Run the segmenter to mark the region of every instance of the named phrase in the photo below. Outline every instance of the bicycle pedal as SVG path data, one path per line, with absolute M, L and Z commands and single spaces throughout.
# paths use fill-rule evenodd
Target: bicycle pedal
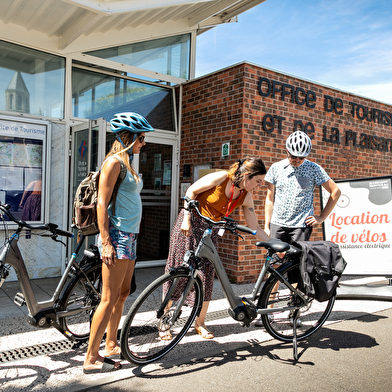
M 14 303 L 19 306 L 21 307 L 27 304 L 26 303 L 23 293 L 17 292 L 14 298 Z

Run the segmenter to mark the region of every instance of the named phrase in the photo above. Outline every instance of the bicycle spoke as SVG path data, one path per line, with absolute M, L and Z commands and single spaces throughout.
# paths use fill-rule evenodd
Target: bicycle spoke
M 88 339 L 90 331 L 90 323 L 95 310 L 98 305 L 100 300 L 101 280 L 101 265 L 95 265 L 88 269 L 86 273 L 89 280 L 88 280 L 82 275 L 75 278 L 69 285 L 64 294 L 60 307 L 61 311 L 70 312 L 60 318 L 60 325 L 64 330 L 69 332 L 78 340 L 84 340 Z
M 138 364 L 145 364 L 159 359 L 177 345 L 186 333 L 191 325 L 202 302 L 202 287 L 199 279 L 195 280 L 191 292 L 192 301 L 188 298 L 182 306 L 179 303 L 181 292 L 184 288 L 188 277 L 186 273 L 183 272 L 171 275 L 169 274 L 159 278 L 148 287 L 146 289 L 134 303 L 124 321 L 121 334 L 121 349 L 124 356 L 129 360 Z M 181 278 L 176 290 L 170 290 L 174 281 L 179 278 Z M 178 317 L 174 320 L 172 316 L 178 312 Z M 162 306 L 163 302 L 168 305 Z M 180 306 L 179 313 L 177 307 Z
M 328 301 L 320 302 L 314 299 L 309 299 L 305 304 L 298 294 L 293 293 L 282 283 L 271 277 L 263 291 L 263 296 L 260 301 L 259 307 L 264 308 L 287 308 L 301 305 L 299 308 L 299 315 L 297 323 L 297 340 L 305 339 L 321 327 L 331 313 L 334 302 L 334 297 Z M 269 317 L 262 315 L 263 324 L 268 332 L 275 338 L 282 341 L 288 342 L 293 340 L 293 323 L 294 325 L 293 314 L 294 310 L 287 309 L 272 313 Z M 296 289 L 298 285 L 299 269 L 299 264 L 287 263 L 287 265 L 283 267 L 282 274 Z

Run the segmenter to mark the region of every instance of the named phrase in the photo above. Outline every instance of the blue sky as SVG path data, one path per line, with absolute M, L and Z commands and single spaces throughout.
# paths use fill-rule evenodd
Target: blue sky
M 238 16 L 238 23 L 230 23 L 218 26 L 197 37 L 196 76 L 201 76 L 245 60 L 255 64 L 308 80 L 383 102 L 392 104 L 392 0 L 269 0 Z

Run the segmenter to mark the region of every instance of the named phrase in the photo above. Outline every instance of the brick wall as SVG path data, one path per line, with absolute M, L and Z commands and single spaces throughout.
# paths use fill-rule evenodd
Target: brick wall
M 285 140 L 294 130 L 305 130 L 312 138 L 312 151 L 308 159 L 321 165 L 334 180 L 391 175 L 392 135 L 392 106 L 384 104 L 246 63 L 242 63 L 192 81 L 183 86 L 181 167 L 185 164 L 191 165 L 191 178 L 193 178 L 193 167 L 208 163 L 214 168 L 227 169 L 235 160 L 248 155 L 257 155 L 262 157 L 267 168 L 273 163 L 286 157 Z M 263 259 L 262 252 L 254 247 L 255 239 L 246 234 L 244 242 L 226 234 L 221 242 L 220 255 L 230 278 L 240 283 L 252 282 L 256 279 Z M 267 191 L 265 186 L 254 192 L 254 201 L 260 226 L 264 228 L 264 201 Z M 230 158 L 221 158 L 221 145 L 230 141 Z M 320 225 L 315 229 L 312 240 L 322 239 L 322 229 Z M 315 191 L 315 211 L 320 211 L 319 190 Z M 242 212 L 236 212 L 231 216 L 244 224 Z M 183 178 L 181 169 L 180 182 L 189 182 Z

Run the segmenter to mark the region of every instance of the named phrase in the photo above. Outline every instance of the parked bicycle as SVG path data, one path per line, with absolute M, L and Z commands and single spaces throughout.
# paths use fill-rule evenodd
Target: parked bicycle
M 133 304 L 124 320 L 120 337 L 121 353 L 128 361 L 138 364 L 146 364 L 161 358 L 176 346 L 185 335 L 200 311 L 204 298 L 202 282 L 198 274 L 202 257 L 209 259 L 212 263 L 230 306 L 228 312 L 232 318 L 247 326 L 260 314 L 264 327 L 271 336 L 283 342 L 293 342 L 294 358 L 298 360 L 297 341 L 304 340 L 319 329 L 328 318 L 334 305 L 335 296 L 324 302 L 319 302 L 309 297 L 302 291 L 299 264 L 300 249 L 276 239 L 272 239 L 266 242 L 257 242 L 256 246 L 267 248 L 267 256 L 251 295 L 244 297 L 236 297 L 229 279 L 211 239 L 212 228 L 222 229 L 242 238 L 238 231 L 255 235 L 255 231 L 247 227 L 239 225 L 231 218 L 225 217 L 218 223 L 200 214 L 197 201 L 186 198 L 188 205 L 187 209 L 196 213 L 207 222 L 209 227 L 205 231 L 195 252 L 188 251 L 180 268 L 174 268 L 150 284 L 140 295 Z M 275 269 L 272 264 L 272 256 L 278 252 L 286 252 L 288 261 Z M 159 334 L 170 328 L 172 340 L 161 340 Z M 189 293 L 195 301 L 189 306 L 187 300 Z M 180 287 L 182 292 L 179 297 L 175 290 Z M 299 317 L 302 322 L 297 326 Z M 262 285 L 268 273 L 269 277 Z
M 5 241 L 0 253 L 0 288 L 8 276 L 11 266 L 15 269 L 18 280 L 21 286 L 22 292 L 16 294 L 14 301 L 19 306 L 26 305 L 29 311 L 28 322 L 38 328 L 46 328 L 53 327 L 70 340 L 75 341 L 84 341 L 88 339 L 90 331 L 90 322 L 96 308 L 100 302 L 101 280 L 101 264 L 98 249 L 92 246 L 88 250 L 84 250 L 84 255 L 78 263 L 76 259 L 84 241 L 83 235 L 75 251 L 69 261 L 64 272 L 61 277 L 51 299 L 41 302 L 37 301 L 25 264 L 18 245 L 18 241 L 23 230 L 34 230 L 31 234 L 50 238 L 65 245 L 57 236 L 73 237 L 73 233 L 66 231 L 60 230 L 56 224 L 49 223 L 44 225 L 31 225 L 21 220 L 17 220 L 10 212 L 10 205 L 0 205 L 0 216 L 3 222 L 5 233 Z M 16 230 L 9 237 L 8 225 L 13 222 L 17 225 Z M 5 216 L 9 217 L 7 221 Z

